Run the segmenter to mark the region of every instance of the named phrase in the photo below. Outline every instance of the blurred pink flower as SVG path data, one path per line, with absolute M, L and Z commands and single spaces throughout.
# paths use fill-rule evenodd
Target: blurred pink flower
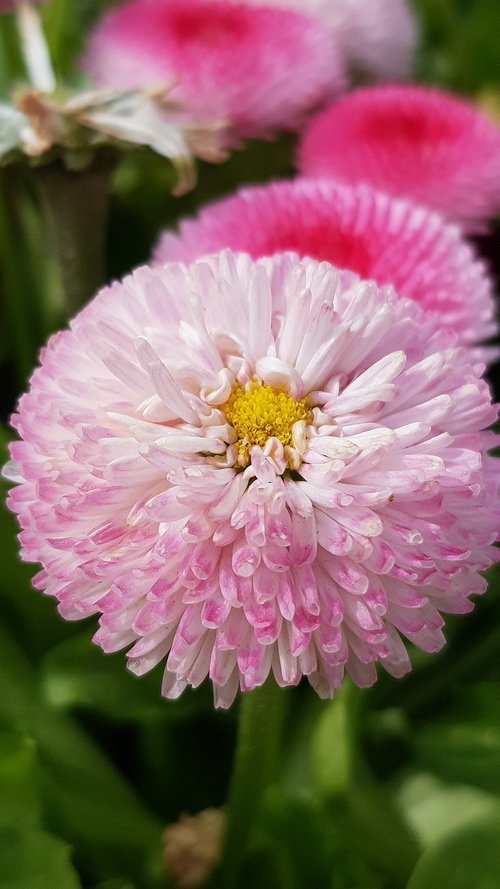
M 406 0 L 245 0 L 249 3 L 297 10 L 314 16 L 330 28 L 340 49 L 351 67 L 381 80 L 396 80 L 409 76 L 417 38 L 415 19 Z
M 500 130 L 468 102 L 439 91 L 416 86 L 380 86 L 356 90 L 311 120 L 303 135 L 298 154 L 298 167 L 308 177 L 332 177 L 352 184 L 363 182 L 395 195 L 406 196 L 441 211 L 445 215 L 472 230 L 500 210 Z
M 172 260 L 191 261 L 204 254 L 215 252 L 225 247 L 248 252 L 254 258 L 289 250 L 354 271 L 363 278 L 374 279 L 378 285 L 392 284 L 399 294 L 413 299 L 424 308 L 438 313 L 442 324 L 453 328 L 463 344 L 478 343 L 496 333 L 492 284 L 484 264 L 478 260 L 456 226 L 446 225 L 438 214 L 363 186 L 350 187 L 331 181 L 297 180 L 244 189 L 235 195 L 203 208 L 196 219 L 181 221 L 179 234 L 163 233 L 155 252 L 155 261 L 161 263 Z M 486 357 L 489 349 L 482 349 L 480 353 Z
M 236 693 L 261 685 L 271 670 L 279 685 L 294 685 L 304 675 L 321 696 L 331 696 L 347 672 L 360 687 L 375 682 L 377 661 L 395 677 L 411 668 L 402 635 L 430 653 L 444 645 L 442 613 L 471 611 L 469 597 L 486 589 L 480 572 L 500 555 L 494 546 L 499 518 L 497 465 L 486 453 L 491 434 L 479 431 L 498 417 L 479 371 L 433 318 L 416 304 L 329 265 L 287 254 L 254 262 L 247 255 L 225 252 L 191 265 L 171 264 L 155 270 L 144 268 L 100 293 L 46 348 L 12 422 L 23 440 L 11 445 L 11 461 L 4 474 L 19 485 L 10 491 L 9 504 L 21 523 L 22 559 L 43 563 L 34 585 L 59 600 L 61 614 L 70 620 L 101 613 L 96 642 L 109 652 L 128 646 L 129 667 L 139 675 L 166 658 L 162 692 L 171 699 L 210 676 L 218 706 L 229 707 Z
M 130 0 L 109 11 L 98 24 L 90 38 L 82 65 L 100 86 L 141 88 L 180 80 L 173 94 L 197 120 L 218 119 L 229 121 L 240 135 L 262 135 L 279 128 L 296 128 L 305 111 L 334 96 L 344 87 L 343 65 L 327 29 L 310 17 L 286 10 L 267 8 L 258 9 L 245 5 L 232 5 L 223 0 Z

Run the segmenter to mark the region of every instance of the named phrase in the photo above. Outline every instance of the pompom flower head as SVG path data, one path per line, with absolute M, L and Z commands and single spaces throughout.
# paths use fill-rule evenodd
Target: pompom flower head
M 477 228 L 500 209 L 500 130 L 468 102 L 439 91 L 415 86 L 382 86 L 359 89 L 315 117 L 306 128 L 298 151 L 298 165 L 303 174 L 310 177 L 331 177 L 352 183 L 364 182 L 395 195 L 405 196 L 434 208 L 471 230 Z
M 155 270 L 144 268 L 99 294 L 76 318 L 69 329 L 50 340 L 12 422 L 23 440 L 13 443 L 6 475 L 19 484 L 10 491 L 10 506 L 19 516 L 23 559 L 43 563 L 34 585 L 59 600 L 62 615 L 71 620 L 95 613 L 102 615 L 95 639 L 107 652 L 128 647 L 129 668 L 140 674 L 166 658 L 162 693 L 171 698 L 211 677 L 217 705 L 230 706 L 237 691 L 259 687 L 271 671 L 279 685 L 293 685 L 304 675 L 321 696 L 329 696 L 341 684 L 345 669 L 360 687 L 375 682 L 377 661 L 397 677 L 411 668 L 402 635 L 430 653 L 444 644 L 442 612 L 468 612 L 471 594 L 484 592 L 485 582 L 479 573 L 496 558 L 498 471 L 485 452 L 490 434 L 480 431 L 498 416 L 479 371 L 429 312 L 349 273 L 289 254 L 259 261 L 227 251 L 187 267 L 172 263 Z
M 190 261 L 206 253 L 215 252 L 225 247 L 248 252 L 254 258 L 289 250 L 354 271 L 364 278 L 374 279 L 379 285 L 392 284 L 400 295 L 412 298 L 423 307 L 439 314 L 442 324 L 453 328 L 463 344 L 477 343 L 495 334 L 494 303 L 491 283 L 484 264 L 478 260 L 456 226 L 446 225 L 438 214 L 363 186 L 351 187 L 330 181 L 297 180 L 244 189 L 235 195 L 203 208 L 196 219 L 182 222 L 178 235 L 164 233 L 156 249 L 155 258 L 160 263 L 172 260 Z M 486 357 L 488 350 L 483 349 L 481 354 Z
M 414 17 L 406 0 L 339 0 L 245 0 L 257 5 L 267 5 L 297 10 L 315 17 L 331 29 L 338 45 L 351 68 L 381 80 L 395 80 L 405 78 L 409 75 L 417 35 Z
M 108 12 L 98 24 L 89 41 L 83 65 L 99 86 L 149 87 L 178 80 L 174 95 L 195 119 L 218 119 L 228 121 L 240 135 L 263 135 L 275 129 L 296 127 L 305 111 L 338 92 L 344 85 L 343 66 L 326 29 L 313 19 L 292 11 L 234 5 L 222 0 L 130 0 Z

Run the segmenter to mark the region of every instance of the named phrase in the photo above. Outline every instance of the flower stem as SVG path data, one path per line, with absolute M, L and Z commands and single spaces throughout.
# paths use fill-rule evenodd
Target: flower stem
M 279 687 L 272 676 L 264 685 L 242 696 L 235 759 L 229 792 L 227 824 L 222 865 L 218 877 L 218 885 L 228 889 L 237 885 L 239 868 L 248 846 L 249 837 L 266 788 L 277 780 L 278 761 L 281 749 L 282 733 L 288 697 L 287 691 Z
M 55 162 L 36 171 L 42 210 L 45 220 L 50 248 L 58 264 L 63 292 L 66 318 L 71 317 L 102 286 L 105 276 L 105 249 L 106 227 L 111 175 L 113 167 L 108 158 L 98 156 L 94 163 L 81 171 L 67 170 L 61 162 Z
M 30 254 L 21 216 L 21 206 L 24 195 L 21 181 L 14 170 L 0 170 L 0 286 L 2 291 L 3 333 L 5 337 L 5 346 L 12 361 L 14 381 L 16 390 L 23 389 L 34 364 L 39 346 L 39 333 L 41 322 L 38 301 L 38 292 L 33 279 Z

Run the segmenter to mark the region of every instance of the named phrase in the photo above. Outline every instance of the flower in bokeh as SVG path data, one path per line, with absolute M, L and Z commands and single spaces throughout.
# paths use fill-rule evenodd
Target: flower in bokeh
M 248 252 L 254 258 L 289 250 L 354 271 L 363 278 L 374 279 L 378 285 L 392 284 L 400 295 L 414 299 L 424 308 L 438 313 L 443 324 L 454 329 L 463 344 L 477 343 L 493 335 L 496 331 L 492 285 L 484 263 L 478 260 L 456 226 L 446 225 L 438 214 L 363 186 L 350 187 L 331 181 L 297 180 L 244 189 L 235 195 L 203 208 L 196 219 L 182 221 L 178 234 L 163 233 L 155 252 L 155 260 L 161 263 L 172 260 L 191 261 L 204 254 L 215 252 L 225 247 Z M 483 348 L 480 352 L 485 358 L 489 351 Z
M 289 253 L 259 261 L 227 251 L 186 267 L 179 263 L 143 270 L 101 292 L 45 350 L 12 422 L 22 440 L 13 444 L 6 476 L 19 484 L 10 491 L 10 507 L 19 515 L 23 559 L 43 563 L 34 585 L 59 600 L 60 613 L 71 621 L 97 612 L 102 616 L 95 640 L 108 652 L 128 646 L 129 667 L 139 675 L 166 658 L 162 692 L 171 698 L 211 677 L 217 705 L 229 707 L 239 686 L 244 692 L 263 683 L 271 670 L 279 685 L 295 685 L 304 674 L 321 696 L 329 696 L 341 684 L 345 669 L 360 687 L 374 683 L 378 661 L 395 677 L 411 668 L 402 635 L 430 653 L 444 645 L 442 612 L 468 612 L 470 595 L 483 592 L 486 585 L 479 573 L 497 558 L 498 470 L 486 453 L 491 437 L 482 430 L 498 416 L 479 371 L 430 312 L 352 274 Z
M 299 147 L 298 164 L 302 173 L 310 177 L 332 177 L 351 183 L 364 182 L 393 194 L 408 197 L 441 211 L 445 215 L 471 229 L 477 228 L 500 209 L 500 130 L 470 103 L 440 91 L 416 86 L 381 86 L 357 90 L 310 121 Z
M 229 121 L 240 135 L 260 135 L 279 128 L 296 128 L 305 111 L 339 92 L 344 86 L 343 67 L 328 30 L 313 19 L 288 10 L 232 5 L 222 0 L 130 0 L 109 11 L 98 24 L 90 37 L 83 63 L 84 67 L 99 85 L 141 87 L 176 81 L 175 95 L 197 120 L 218 119 Z
M 349 65 L 353 69 L 381 80 L 394 80 L 405 78 L 409 75 L 417 37 L 417 31 L 414 17 L 406 0 L 245 0 L 250 3 L 298 10 L 302 13 L 307 13 L 317 18 L 330 28 Z
M 180 816 L 179 821 L 169 826 L 164 833 L 164 856 L 169 872 L 175 876 L 176 884 L 183 889 L 195 889 L 204 885 L 220 859 L 226 819 L 224 810 L 211 808 L 192 816 L 184 813 Z

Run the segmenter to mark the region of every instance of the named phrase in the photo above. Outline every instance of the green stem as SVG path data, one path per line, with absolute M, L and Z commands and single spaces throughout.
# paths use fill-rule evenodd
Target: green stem
M 42 209 L 45 220 L 50 249 L 58 264 L 63 292 L 66 318 L 71 317 L 102 286 L 105 276 L 105 252 L 106 226 L 111 177 L 113 166 L 108 157 L 98 156 L 92 165 L 82 170 L 74 171 L 66 169 L 61 162 L 55 162 L 36 171 Z
M 228 816 L 222 866 L 217 878 L 217 885 L 229 889 L 237 884 L 239 869 L 248 846 L 249 837 L 266 788 L 277 780 L 278 762 L 281 749 L 284 720 L 288 696 L 287 691 L 279 687 L 272 676 L 264 685 L 242 696 L 235 758 L 228 800 Z
M 0 171 L 0 284 L 2 292 L 2 307 L 4 312 L 6 341 L 12 352 L 16 388 L 21 389 L 25 387 L 27 379 L 32 370 L 39 344 L 37 333 L 37 324 L 38 314 L 37 305 L 38 294 L 32 283 L 30 276 L 30 257 L 26 257 L 26 239 L 20 216 L 20 205 L 24 196 L 22 192 L 23 186 L 13 169 Z

